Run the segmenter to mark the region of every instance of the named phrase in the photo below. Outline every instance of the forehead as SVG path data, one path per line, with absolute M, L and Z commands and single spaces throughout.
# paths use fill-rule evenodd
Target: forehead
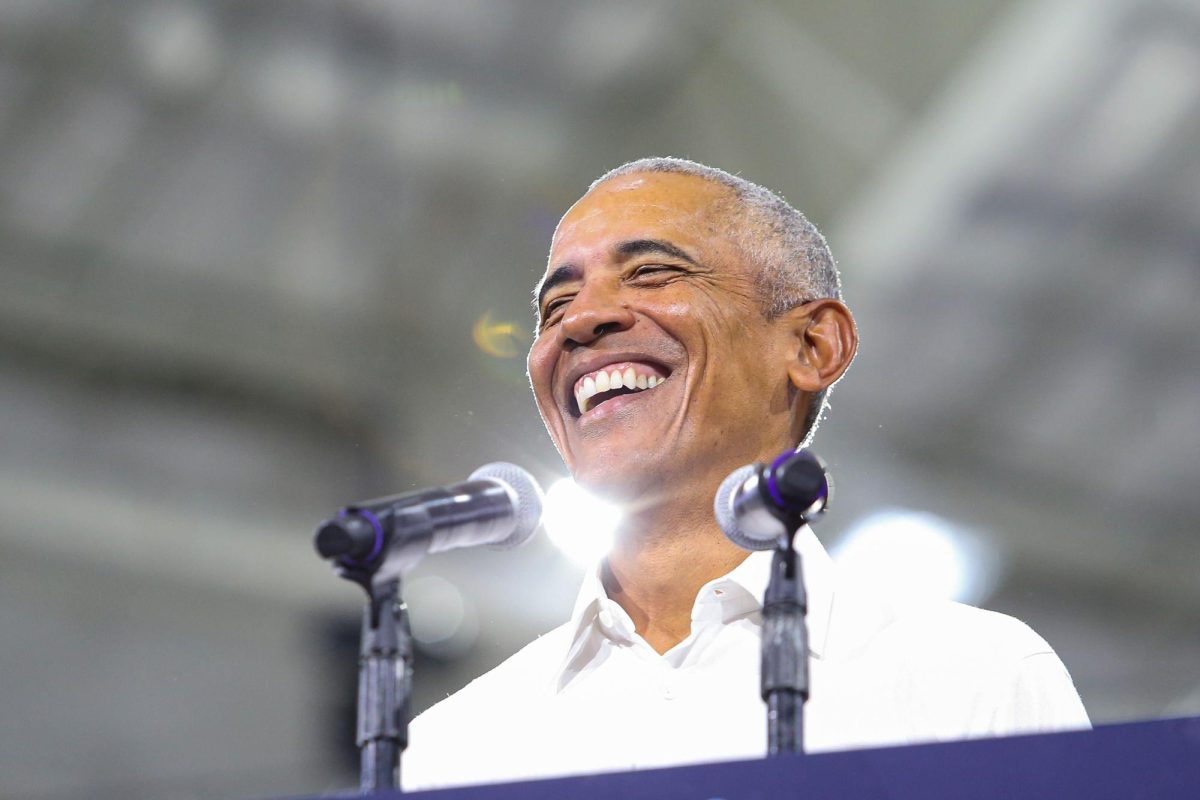
M 639 237 L 661 238 L 665 236 L 683 246 L 715 246 L 723 237 L 718 223 L 719 205 L 731 195 L 729 188 L 695 176 L 671 173 L 634 173 L 613 178 L 594 188 L 570 208 L 559 223 L 552 240 L 550 264 L 552 268 L 567 251 L 606 249 L 621 241 Z

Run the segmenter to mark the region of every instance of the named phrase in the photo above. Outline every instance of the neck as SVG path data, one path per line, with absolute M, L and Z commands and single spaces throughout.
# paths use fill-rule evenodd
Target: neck
M 731 543 L 718 528 L 712 516 L 710 490 L 695 498 L 674 496 L 670 501 L 634 515 L 619 536 L 600 573 L 608 596 L 627 612 L 639 634 L 661 655 L 689 636 L 691 627 L 691 613 L 697 593 L 703 585 L 727 573 L 743 561 L 748 554 Z

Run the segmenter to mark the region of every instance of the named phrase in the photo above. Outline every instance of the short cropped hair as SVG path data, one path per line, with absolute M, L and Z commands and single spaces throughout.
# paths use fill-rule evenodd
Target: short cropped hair
M 764 315 L 770 320 L 803 303 L 820 298 L 842 299 L 840 275 L 825 238 L 805 216 L 780 196 L 762 186 L 717 168 L 675 157 L 651 157 L 631 161 L 607 172 L 591 184 L 589 192 L 608 180 L 635 173 L 668 173 L 694 176 L 730 189 L 731 201 L 715 209 L 719 221 L 726 225 L 725 232 L 742 251 L 746 258 L 759 267 L 757 283 Z M 810 441 L 828 406 L 826 389 L 814 395 L 807 410 L 802 441 L 796 444 L 803 446 Z

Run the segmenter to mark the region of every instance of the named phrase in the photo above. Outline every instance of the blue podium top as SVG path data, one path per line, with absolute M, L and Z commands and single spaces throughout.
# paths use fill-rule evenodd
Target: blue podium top
M 374 797 L 421 800 L 587 800 L 764 800 L 768 798 L 834 798 L 838 800 L 960 798 L 1037 800 L 1167 798 L 1200 799 L 1200 717 L 1103 726 L 1085 731 L 862 750 L 619 773 L 409 793 L 389 792 Z M 362 797 L 356 794 L 341 794 L 341 798 Z

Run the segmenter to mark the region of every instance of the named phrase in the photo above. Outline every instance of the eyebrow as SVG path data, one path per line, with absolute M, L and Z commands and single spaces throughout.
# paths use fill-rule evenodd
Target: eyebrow
M 667 241 L 652 239 L 639 239 L 622 242 L 616 248 L 616 252 L 624 258 L 647 254 L 662 253 L 698 266 L 697 262 L 687 253 L 677 246 Z
M 677 246 L 667 241 L 652 239 L 636 239 L 622 242 L 616 246 L 615 251 L 623 260 L 636 256 L 659 253 L 671 256 L 698 267 L 694 258 Z M 555 287 L 563 283 L 578 279 L 583 270 L 576 263 L 568 262 L 557 267 L 536 289 L 535 313 L 539 314 L 546 294 Z

